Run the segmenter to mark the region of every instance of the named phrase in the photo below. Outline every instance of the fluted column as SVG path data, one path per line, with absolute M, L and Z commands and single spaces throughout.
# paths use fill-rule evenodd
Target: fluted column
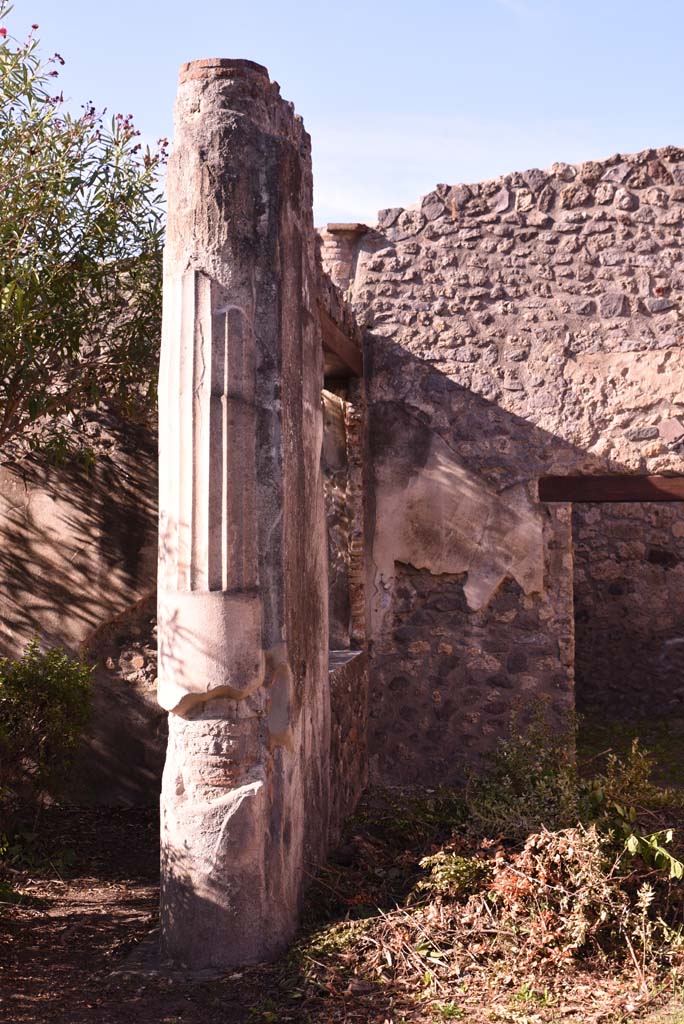
M 160 389 L 159 702 L 170 712 L 168 753 L 162 788 L 162 946 L 167 958 L 194 969 L 229 966 L 276 956 L 291 938 L 296 925 L 305 866 L 323 855 L 327 825 L 328 745 L 326 541 L 320 469 L 322 354 L 314 291 L 314 242 L 309 138 L 264 68 L 249 61 L 206 60 L 182 66 L 176 107 L 175 136 L 168 172 L 168 212 Z

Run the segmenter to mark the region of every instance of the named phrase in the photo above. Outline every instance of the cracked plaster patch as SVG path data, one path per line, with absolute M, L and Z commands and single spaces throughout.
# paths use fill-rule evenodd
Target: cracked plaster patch
M 425 465 L 414 472 L 404 488 L 393 485 L 391 469 L 378 481 L 376 531 L 373 549 L 377 590 L 386 590 L 395 573 L 394 562 L 402 562 L 435 574 L 467 574 L 465 593 L 469 607 L 475 611 L 485 607 L 505 578 L 511 576 L 526 594 L 542 592 L 544 559 L 541 516 L 534 507 L 523 485 L 517 485 L 497 494 L 476 475 L 461 464 L 441 438 L 433 433 Z M 375 600 L 374 614 L 381 614 L 386 603 L 381 596 Z

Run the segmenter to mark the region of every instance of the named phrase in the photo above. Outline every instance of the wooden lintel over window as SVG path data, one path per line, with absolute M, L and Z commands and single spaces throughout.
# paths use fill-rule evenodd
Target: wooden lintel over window
M 592 475 L 576 476 L 551 476 L 539 478 L 539 500 L 549 502 L 651 502 L 684 501 L 684 476 Z
M 319 311 L 325 355 L 325 376 L 339 378 L 352 376 L 363 377 L 363 357 L 360 349 L 342 330 L 325 309 L 319 302 Z

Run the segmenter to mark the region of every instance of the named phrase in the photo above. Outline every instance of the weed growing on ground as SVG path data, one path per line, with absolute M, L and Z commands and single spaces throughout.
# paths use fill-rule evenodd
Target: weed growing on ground
M 548 710 L 544 702 L 538 702 L 528 713 L 528 724 L 522 723 L 519 711 L 513 714 L 509 734 L 485 759 L 481 772 L 470 780 L 466 790 L 469 826 L 489 836 L 503 835 L 508 841 L 522 841 L 542 824 L 551 829 L 570 827 L 578 820 L 579 808 L 578 776 L 575 754 L 575 721 L 571 717 L 560 726 L 550 723 Z
M 421 859 L 420 866 L 429 872 L 427 878 L 421 878 L 416 886 L 416 893 L 429 898 L 447 897 L 453 900 L 464 900 L 486 887 L 493 877 L 493 868 L 491 862 L 476 856 L 465 857 L 447 850 L 440 850 L 439 852 Z

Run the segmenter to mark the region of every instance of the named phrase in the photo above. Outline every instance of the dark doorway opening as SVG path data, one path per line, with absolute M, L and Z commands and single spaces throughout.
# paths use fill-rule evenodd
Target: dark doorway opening
M 662 781 L 684 785 L 681 751 L 684 733 L 684 477 L 554 477 L 540 481 L 540 498 L 572 502 L 575 635 L 575 698 L 580 723 L 578 739 L 580 757 L 591 757 L 608 748 L 618 753 L 626 752 L 635 736 L 655 756 Z

